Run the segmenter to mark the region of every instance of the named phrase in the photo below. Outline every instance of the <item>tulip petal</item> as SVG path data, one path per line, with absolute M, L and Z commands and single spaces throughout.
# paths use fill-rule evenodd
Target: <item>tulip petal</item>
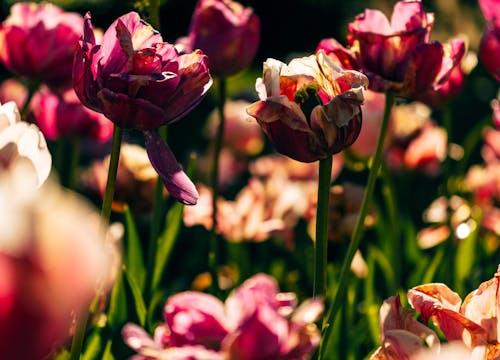
M 422 27 L 427 19 L 426 14 L 423 10 L 423 6 L 421 1 L 414 1 L 410 2 L 404 1 L 400 1 L 395 4 L 392 15 L 391 20 L 392 32 L 409 31 L 414 30 Z
M 161 177 L 170 195 L 177 200 L 185 204 L 190 205 L 195 205 L 199 196 L 195 186 L 186 174 L 185 174 L 168 146 L 162 139 L 156 131 L 144 131 L 147 152 L 152 165 Z
M 139 98 L 133 98 L 121 93 L 116 93 L 104 87 L 97 95 L 102 105 L 101 108 L 104 115 L 116 124 L 123 128 L 133 128 L 141 130 L 149 130 L 157 128 L 162 125 L 164 116 L 164 111 L 147 100 Z
M 432 43 L 420 44 L 416 46 L 409 59 L 407 65 L 399 69 L 399 70 L 404 72 L 404 88 L 408 92 L 407 96 L 411 96 L 423 92 L 433 84 L 441 68 L 444 53 L 443 46 L 439 43 L 436 42 Z

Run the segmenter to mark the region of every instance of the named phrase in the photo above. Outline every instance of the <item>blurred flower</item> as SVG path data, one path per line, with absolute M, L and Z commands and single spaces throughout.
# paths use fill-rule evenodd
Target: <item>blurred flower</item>
M 318 46 L 318 50 L 323 50 L 342 64 L 344 68 L 358 70 L 367 75 L 370 81 L 370 89 L 379 92 L 391 91 L 397 96 L 413 98 L 425 90 L 432 88 L 437 89 L 447 80 L 453 67 L 459 63 L 465 51 L 464 41 L 455 38 L 449 44 L 443 45 L 437 42 L 429 42 L 430 32 L 434 23 L 434 14 L 424 12 L 422 1 L 400 1 L 395 4 L 390 22 L 382 12 L 378 10 L 366 9 L 364 13 L 357 16 L 354 21 L 349 24 L 348 49 L 344 48 L 334 39 L 323 39 Z
M 438 336 L 429 328 L 423 324 L 418 322 L 414 317 L 414 311 L 409 310 L 402 307 L 399 296 L 392 296 L 384 301 L 380 309 L 380 329 L 381 345 L 370 358 L 370 360 L 408 360 L 428 349 L 430 354 L 435 354 L 439 352 L 440 344 Z
M 12 101 L 15 103 L 18 109 L 22 109 L 28 97 L 28 90 L 22 83 L 17 80 L 13 78 L 10 78 L 3 81 L 0 85 L 0 103 L 6 103 Z
M 367 90 L 364 95 L 365 99 L 364 103 L 361 107 L 363 115 L 363 121 L 359 135 L 357 139 L 348 149 L 348 151 L 359 157 L 366 158 L 372 156 L 375 152 L 377 141 L 383 118 L 385 107 L 385 94 Z
M 86 15 L 84 23 L 84 36 L 77 47 L 73 71 L 73 85 L 77 95 L 85 106 L 102 113 L 117 125 L 124 128 L 134 128 L 144 132 L 147 151 L 152 164 L 161 177 L 170 193 L 175 199 L 187 204 L 195 204 L 198 196 L 196 189 L 180 166 L 169 148 L 154 129 L 166 124 L 170 124 L 184 116 L 200 102 L 212 83 L 207 66 L 207 57 L 198 51 L 180 56 L 174 46 L 162 41 L 162 36 L 148 24 L 141 20 L 137 13 L 131 12 L 117 19 L 104 34 L 101 45 L 96 44 L 90 14 Z
M 208 56 L 210 72 L 215 76 L 224 77 L 233 75 L 248 67 L 251 63 L 256 53 L 260 38 L 260 22 L 258 17 L 251 8 L 246 8 L 236 1 L 228 0 L 200 0 L 195 8 L 189 31 L 189 45 L 191 49 L 199 48 Z
M 2 357 L 10 359 L 43 359 L 69 338 L 73 317 L 81 311 L 86 311 L 99 288 L 105 291 L 112 285 L 119 263 L 117 244 L 104 239 L 98 213 L 82 200 L 49 181 L 39 191 L 30 183 L 29 174 L 23 169 L 15 172 L 3 173 L 0 177 L 0 216 L 2 220 L 0 224 L 0 294 L 0 350 Z
M 47 3 L 38 4 L 22 2 L 14 4 L 11 8 L 9 17 L 0 26 L 0 61 L 11 71 L 21 76 L 45 82 L 51 86 L 70 85 L 74 51 L 82 32 L 83 19 L 80 14 L 66 12 L 54 5 Z
M 481 41 L 480 48 L 480 57 L 483 64 L 488 71 L 500 82 L 500 60 L 499 62 L 500 54 L 500 6 L 497 0 L 479 0 L 479 4 L 483 14 L 487 22 Z
M 271 155 L 258 158 L 250 164 L 250 172 L 252 176 L 245 187 L 238 193 L 233 201 L 229 201 L 222 198 L 218 199 L 217 232 L 229 241 L 237 242 L 246 241 L 265 241 L 273 237 L 284 239 L 289 248 L 294 246 L 293 230 L 301 218 L 312 212 L 311 207 L 315 206 L 310 199 L 310 194 L 314 193 L 317 186 L 318 170 L 318 163 L 301 163 L 281 155 Z M 184 222 L 186 226 L 201 225 L 210 230 L 212 224 L 212 216 L 211 189 L 199 184 L 200 196 L 198 205 L 184 208 Z M 332 179 L 336 178 L 342 166 L 342 156 L 334 157 L 332 169 Z
M 37 186 L 41 186 L 49 176 L 51 170 L 52 158 L 47 146 L 45 139 L 40 131 L 35 125 L 26 123 L 21 121 L 19 112 L 14 102 L 9 102 L 0 106 L 0 170 L 8 171 L 16 168 L 20 166 L 27 168 L 26 174 Z
M 186 360 L 195 358 L 218 359 L 280 359 L 295 360 L 305 359 L 319 343 L 319 332 L 314 322 L 323 310 L 323 304 L 321 299 L 307 300 L 297 308 L 295 293 L 280 293 L 276 283 L 269 275 L 257 274 L 246 281 L 231 293 L 224 304 L 212 295 L 191 291 L 176 294 L 168 299 L 164 309 L 164 323 L 155 330 L 154 340 L 150 338 L 140 327 L 128 323 L 122 331 L 125 342 L 140 354 L 136 359 L 160 359 L 169 358 Z
M 499 128 L 500 130 L 500 93 L 499 91 L 497 98 L 492 100 L 491 103 L 491 107 L 493 111 L 493 122 L 498 130 Z
M 441 171 L 441 164 L 447 156 L 447 134 L 445 130 L 435 125 L 430 118 L 430 109 L 422 103 L 415 102 L 410 104 L 397 106 L 394 108 L 392 122 L 390 125 L 390 140 L 386 147 L 386 159 L 388 167 L 393 171 L 397 171 L 405 168 L 413 171 L 417 170 L 421 171 L 430 176 L 436 176 Z
M 123 203 L 131 207 L 133 211 L 140 212 L 147 212 L 152 209 L 156 184 L 158 176 L 151 164 L 145 149 L 137 145 L 123 143 L 121 147 L 115 187 L 115 193 L 112 207 L 116 210 L 123 208 Z M 103 161 L 95 161 L 87 172 L 83 174 L 82 180 L 84 187 L 98 194 L 103 197 L 105 192 L 110 156 L 108 155 Z
M 466 77 L 473 69 L 477 63 L 477 56 L 475 53 L 469 52 L 464 57 L 461 62 L 457 63 L 452 69 L 448 78 L 440 87 L 436 89 L 430 88 L 422 93 L 417 95 L 416 99 L 434 108 L 438 108 L 443 106 L 460 93 L 464 89 Z
M 260 127 L 254 119 L 248 116 L 245 110 L 251 104 L 245 100 L 227 101 L 224 107 L 225 118 L 224 125 L 224 137 L 219 158 L 218 180 L 220 189 L 224 189 L 233 184 L 248 168 L 248 163 L 251 157 L 258 155 L 264 149 L 264 139 Z M 207 150 L 197 162 L 197 166 L 202 176 L 207 182 L 213 169 L 214 150 L 216 133 L 219 123 L 219 111 L 216 109 L 210 113 L 205 131 L 206 137 L 211 140 Z
M 30 103 L 31 114 L 35 123 L 39 126 L 48 140 L 55 140 L 60 137 L 69 138 L 86 138 L 103 143 L 111 139 L 113 128 L 112 123 L 101 114 L 91 110 L 82 105 L 72 88 L 70 88 L 60 93 L 53 92 L 48 88 L 43 86 L 33 96 Z
M 408 291 L 408 301 L 415 310 L 420 313 L 423 322 L 428 322 L 430 318 L 435 325 L 441 330 L 448 341 L 460 341 L 475 353 L 474 359 L 497 359 L 500 355 L 500 340 L 498 330 L 499 324 L 500 292 L 499 285 L 500 267 L 493 278 L 483 283 L 475 290 L 468 295 L 462 303 L 459 295 L 451 290 L 444 284 L 439 283 L 420 285 Z
M 226 101 L 224 108 L 224 133 L 223 146 L 228 148 L 238 155 L 250 157 L 257 155 L 261 152 L 264 146 L 264 140 L 259 126 L 254 119 L 249 117 L 245 110 L 251 104 L 247 101 L 243 100 Z M 216 108 L 209 116 L 206 132 L 210 140 L 215 138 L 219 122 L 219 112 Z
M 343 70 L 332 62 L 321 50 L 317 54 L 292 60 L 288 65 L 274 59 L 269 59 L 264 63 L 263 76 L 257 79 L 256 87 L 260 100 L 251 105 L 247 110 L 248 114 L 255 117 L 278 152 L 302 162 L 313 162 L 339 152 L 356 140 L 361 127 L 361 110 L 360 106 L 363 102 L 363 89 L 368 86 L 367 78 L 362 74 L 355 71 Z

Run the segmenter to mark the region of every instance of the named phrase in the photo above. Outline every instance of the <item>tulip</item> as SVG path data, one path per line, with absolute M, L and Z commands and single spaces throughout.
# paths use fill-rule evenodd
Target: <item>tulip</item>
M 380 309 L 380 329 L 381 345 L 371 357 L 370 360 L 392 360 L 409 359 L 428 348 L 431 354 L 436 354 L 440 346 L 439 339 L 435 333 L 425 325 L 420 323 L 413 317 L 414 311 L 408 310 L 402 307 L 399 296 L 394 296 L 385 300 Z M 426 341 L 424 345 L 422 340 Z
M 463 40 L 455 39 L 445 46 L 437 42 L 429 42 L 430 32 L 434 23 L 434 15 L 423 11 L 422 1 L 400 1 L 395 4 L 390 22 L 381 11 L 366 9 L 364 13 L 359 15 L 349 25 L 348 46 L 347 50 L 334 39 L 325 39 L 320 42 L 317 50 L 323 50 L 330 56 L 337 58 L 345 68 L 359 70 L 366 74 L 370 81 L 370 89 L 379 92 L 391 91 L 397 96 L 413 98 L 427 89 L 438 89 L 448 78 L 452 69 L 459 63 L 465 52 L 465 46 Z
M 449 289 L 445 284 L 437 283 L 420 285 L 408 291 L 408 301 L 415 310 L 420 313 L 422 320 L 426 323 L 430 318 L 437 327 L 441 330 L 448 341 L 460 341 L 477 355 L 476 359 L 497 359 L 500 354 L 500 336 L 498 332 L 499 322 L 498 310 L 500 305 L 499 289 L 500 267 L 493 278 L 483 283 L 466 297 L 463 303 L 458 294 Z
M 66 90 L 60 94 L 53 92 L 48 87 L 43 87 L 33 95 L 30 104 L 30 109 L 35 122 L 40 128 L 48 140 L 55 140 L 61 137 L 78 138 L 86 138 L 103 143 L 111 139 L 113 126 L 103 115 L 87 108 L 81 104 L 72 88 Z
M 344 71 L 333 63 L 321 50 L 317 54 L 307 57 L 294 59 L 287 65 L 275 59 L 269 59 L 264 63 L 263 76 L 257 79 L 256 87 L 260 100 L 251 105 L 247 110 L 248 114 L 254 117 L 275 147 L 277 151 L 301 162 L 311 162 L 326 158 L 352 144 L 358 136 L 361 126 L 361 111 L 360 106 L 363 102 L 363 90 L 369 83 L 363 74 L 349 70 Z
M 189 47 L 201 49 L 208 56 L 210 70 L 213 75 L 220 77 L 225 77 L 236 74 L 250 65 L 257 51 L 260 35 L 260 23 L 259 19 L 252 9 L 243 7 L 240 3 L 229 0 L 200 0 L 195 9 L 192 19 L 189 32 Z
M 212 295 L 191 291 L 176 294 L 169 298 L 164 309 L 164 323 L 155 330 L 154 340 L 150 338 L 140 327 L 128 323 L 122 331 L 125 342 L 139 353 L 139 359 L 162 359 L 171 354 L 185 354 L 171 358 L 178 359 L 207 358 L 212 359 L 254 359 L 258 358 L 275 359 L 305 359 L 319 343 L 319 332 L 313 323 L 323 309 L 322 301 L 318 299 L 305 301 L 301 306 L 296 307 L 296 296 L 292 293 L 280 293 L 275 281 L 267 275 L 257 274 L 246 281 L 238 288 L 231 293 L 224 304 Z
M 20 171 L 3 172 L 0 177 L 0 217 L 0 270 L 2 274 L 0 282 L 0 352 L 5 359 L 45 359 L 70 337 L 70 328 L 75 315 L 87 309 L 95 295 L 97 287 L 105 293 L 110 287 L 119 265 L 116 246 L 105 239 L 101 230 L 98 213 L 83 200 L 67 192 L 49 180 L 43 187 L 37 190 L 30 181 L 30 173 L 26 167 Z
M 3 81 L 0 85 L 0 103 L 6 103 L 12 100 L 17 105 L 18 109 L 22 109 L 24 106 L 28 98 L 28 89 L 20 82 L 15 79 L 11 78 Z
M 32 179 L 34 184 L 41 186 L 49 176 L 52 162 L 52 158 L 47 146 L 45 139 L 39 129 L 35 125 L 26 123 L 21 121 L 19 112 L 14 102 L 9 102 L 0 106 L 0 169 L 9 169 L 19 167 L 27 168 L 25 175 Z
M 479 4 L 482 12 L 487 22 L 486 28 L 482 37 L 480 47 L 480 57 L 484 66 L 499 82 L 500 80 L 500 60 L 499 62 L 500 54 L 500 6 L 496 0 L 479 0 Z
M 0 25 L 0 60 L 10 71 L 27 78 L 45 82 L 52 86 L 67 85 L 71 83 L 71 76 L 74 50 L 82 33 L 83 19 L 80 14 L 66 12 L 54 5 L 46 3 L 37 4 L 24 2 L 14 4 L 11 9 L 9 17 Z
M 85 106 L 102 113 L 119 127 L 142 130 L 145 136 L 147 151 L 152 164 L 163 180 L 169 192 L 173 197 L 186 204 L 195 204 L 198 196 L 196 189 L 180 166 L 169 148 L 154 130 L 163 125 L 170 124 L 182 118 L 200 102 L 212 83 L 207 66 L 207 57 L 201 51 L 180 55 L 172 44 L 162 42 L 161 35 L 148 24 L 141 20 L 137 13 L 131 12 L 117 19 L 104 34 L 101 45 L 96 43 L 89 13 L 85 17 L 83 38 L 77 46 L 73 71 L 73 86 L 78 97 Z

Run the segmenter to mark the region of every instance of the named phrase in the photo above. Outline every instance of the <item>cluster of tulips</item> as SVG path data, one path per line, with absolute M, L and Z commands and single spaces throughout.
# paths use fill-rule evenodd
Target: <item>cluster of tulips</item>
M 492 99 L 488 115 L 461 144 L 452 141 L 449 107 L 464 90 L 466 78 L 478 62 L 465 39 L 457 37 L 444 44 L 430 39 L 435 18 L 419 0 L 396 1 L 390 20 L 379 10 L 367 9 L 348 24 L 346 45 L 333 38 L 320 39 L 311 52 L 284 62 L 268 57 L 250 95 L 229 97 L 234 76 L 253 67 L 261 36 L 261 21 L 253 9 L 231 0 L 198 0 L 186 36 L 167 43 L 159 32 L 159 2 L 146 1 L 147 18 L 133 11 L 116 18 L 104 32 L 93 25 L 91 14 L 70 13 L 52 4 L 16 2 L 0 26 L 0 62 L 10 77 L 0 84 L 0 356 L 6 359 L 241 359 L 322 359 L 368 357 L 372 359 L 500 359 L 500 97 Z M 495 86 L 500 80 L 500 1 L 478 0 L 486 24 L 479 46 L 480 65 Z M 203 145 L 190 160 L 174 155 L 169 124 L 194 121 L 193 109 L 210 101 L 217 103 L 200 132 L 193 128 L 187 143 L 199 136 Z M 420 196 L 416 177 L 441 186 L 431 197 L 420 220 L 410 216 L 411 199 Z M 471 167 L 472 151 L 481 143 L 483 147 Z M 358 321 L 366 329 L 347 330 Z

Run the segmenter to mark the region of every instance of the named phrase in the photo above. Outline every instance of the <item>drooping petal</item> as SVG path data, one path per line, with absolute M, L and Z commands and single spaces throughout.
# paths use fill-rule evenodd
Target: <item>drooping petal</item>
M 188 205 L 192 205 L 196 204 L 199 195 L 193 183 L 184 172 L 166 143 L 164 142 L 156 131 L 145 131 L 144 134 L 146 142 L 146 147 L 148 155 L 152 165 L 161 177 L 170 195 L 181 202 Z

